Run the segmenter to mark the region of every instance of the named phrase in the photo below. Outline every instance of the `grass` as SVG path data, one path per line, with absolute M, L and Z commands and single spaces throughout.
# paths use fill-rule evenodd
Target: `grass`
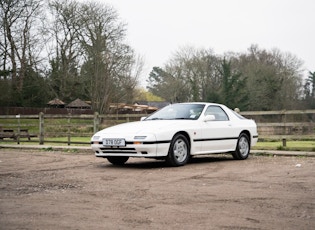
M 306 141 L 300 140 L 290 140 L 286 142 L 286 146 L 283 146 L 283 145 L 282 141 L 259 141 L 256 146 L 253 147 L 253 149 L 260 150 L 279 150 L 298 151 L 315 151 L 315 140 L 304 140 Z

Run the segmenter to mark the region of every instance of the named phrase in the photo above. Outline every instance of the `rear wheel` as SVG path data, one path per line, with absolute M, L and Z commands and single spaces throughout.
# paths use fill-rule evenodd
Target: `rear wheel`
M 130 158 L 126 156 L 109 156 L 107 157 L 106 157 L 108 161 L 114 165 L 124 165 L 126 161 Z
M 250 151 L 250 143 L 248 135 L 244 133 L 241 133 L 238 139 L 237 145 L 235 150 L 236 151 L 232 153 L 234 159 L 239 160 L 243 160 L 247 158 L 248 158 Z
M 167 163 L 172 166 L 181 166 L 185 165 L 188 161 L 190 156 L 190 148 L 189 143 L 187 139 L 184 135 L 180 134 L 176 134 L 173 138 L 170 146 L 168 154 L 166 160 Z

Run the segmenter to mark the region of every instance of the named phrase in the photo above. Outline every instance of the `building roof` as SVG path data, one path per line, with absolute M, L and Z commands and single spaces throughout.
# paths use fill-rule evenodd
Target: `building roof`
M 47 103 L 49 105 L 65 105 L 65 103 L 61 100 L 57 98 L 56 98 L 52 100 Z
M 90 109 L 91 107 L 92 106 L 78 98 L 77 99 L 73 101 L 66 106 L 68 108 L 79 108 Z

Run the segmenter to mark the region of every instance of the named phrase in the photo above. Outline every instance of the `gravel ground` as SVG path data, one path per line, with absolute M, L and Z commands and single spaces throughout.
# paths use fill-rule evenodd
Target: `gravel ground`
M 182 167 L 168 167 L 161 161 L 134 158 L 129 160 L 126 165 L 120 167 L 109 164 L 106 159 L 96 158 L 92 152 L 75 152 L 4 149 L 0 149 L 0 229 L 177 229 L 315 229 L 315 158 L 311 157 L 262 156 L 252 155 L 246 161 L 234 161 L 230 155 L 213 155 L 193 158 L 192 162 Z

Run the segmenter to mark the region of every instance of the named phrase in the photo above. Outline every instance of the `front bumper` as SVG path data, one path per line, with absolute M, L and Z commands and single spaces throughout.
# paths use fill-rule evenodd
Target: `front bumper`
M 162 157 L 167 155 L 170 143 L 169 142 L 161 143 L 140 143 L 136 144 L 132 143 L 126 143 L 126 146 L 120 147 L 111 147 L 105 146 L 100 142 L 92 142 L 91 146 L 97 157 L 118 156 L 140 157 Z

